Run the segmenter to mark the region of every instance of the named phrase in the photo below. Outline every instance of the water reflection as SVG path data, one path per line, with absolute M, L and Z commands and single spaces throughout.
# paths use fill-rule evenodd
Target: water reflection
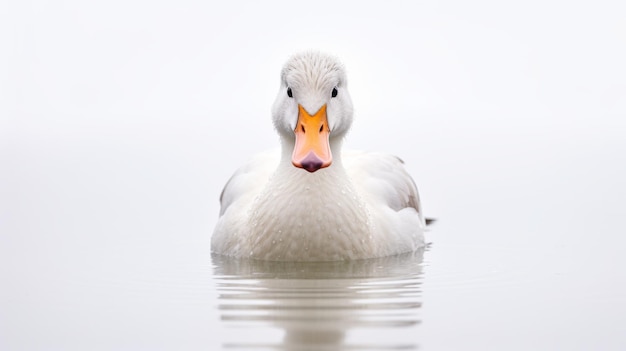
M 416 327 L 419 323 L 418 311 L 421 306 L 421 286 L 423 251 L 378 259 L 344 262 L 295 263 L 283 262 L 270 262 L 230 258 L 217 255 L 212 257 L 219 298 L 218 302 L 222 324 L 225 333 L 222 337 L 224 348 L 231 349 L 308 350 L 397 349 L 410 350 L 417 348 Z

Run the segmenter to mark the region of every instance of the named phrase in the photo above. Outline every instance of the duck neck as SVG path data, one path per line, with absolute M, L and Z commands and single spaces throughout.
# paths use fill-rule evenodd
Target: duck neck
M 334 159 L 331 165 L 311 173 L 295 166 L 291 163 L 294 141 L 286 138 L 281 140 L 282 146 L 282 157 L 278 167 L 252 205 L 248 214 L 249 244 L 245 249 L 246 254 L 253 258 L 283 260 L 338 260 L 362 257 L 370 257 L 374 242 L 371 240 L 372 222 L 366 205 L 351 182 L 342 163 L 341 152 L 341 139 L 329 140 Z

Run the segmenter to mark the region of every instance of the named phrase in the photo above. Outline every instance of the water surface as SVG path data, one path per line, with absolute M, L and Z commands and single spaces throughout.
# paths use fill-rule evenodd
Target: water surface
M 269 262 L 213 256 L 214 274 L 217 289 L 220 320 L 226 330 L 222 337 L 222 346 L 227 349 L 314 350 L 412 350 L 417 348 L 419 340 L 415 337 L 420 318 L 423 250 L 413 253 L 379 259 L 339 262 L 298 263 L 288 262 Z

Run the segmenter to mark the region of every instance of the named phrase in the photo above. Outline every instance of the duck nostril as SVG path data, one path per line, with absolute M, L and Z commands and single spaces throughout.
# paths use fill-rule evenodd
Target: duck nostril
M 305 133 L 305 128 L 303 124 L 301 124 L 301 129 L 302 133 Z
M 319 130 L 320 134 L 323 130 L 324 128 L 324 125 L 321 125 Z

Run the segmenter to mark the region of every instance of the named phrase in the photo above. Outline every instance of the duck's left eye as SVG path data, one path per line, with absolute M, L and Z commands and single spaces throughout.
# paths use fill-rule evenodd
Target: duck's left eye
M 332 93 L 332 95 L 331 95 L 333 98 L 337 96 L 338 93 L 337 88 L 333 88 Z
M 291 98 L 293 97 L 292 91 L 290 87 L 288 87 L 287 92 L 288 97 Z

